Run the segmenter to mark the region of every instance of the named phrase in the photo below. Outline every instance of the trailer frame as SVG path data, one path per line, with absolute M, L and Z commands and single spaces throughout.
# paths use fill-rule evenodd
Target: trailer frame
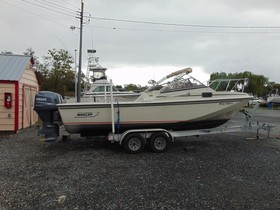
M 129 153 L 139 153 L 143 151 L 145 145 L 148 144 L 152 151 L 158 153 L 166 151 L 167 147 L 170 142 L 174 142 L 176 138 L 182 137 L 195 136 L 215 134 L 226 133 L 240 132 L 244 131 L 247 132 L 252 131 L 256 131 L 256 139 L 260 139 L 260 130 L 265 130 L 267 133 L 267 138 L 270 138 L 270 131 L 276 126 L 265 123 L 261 123 L 258 121 L 252 121 L 255 112 L 259 105 L 258 103 L 250 112 L 244 109 L 240 110 L 245 116 L 245 121 L 244 125 L 232 126 L 223 125 L 215 128 L 194 130 L 188 130 L 176 131 L 168 130 L 160 128 L 144 129 L 136 129 L 126 130 L 125 132 L 116 134 L 117 133 L 111 132 L 109 133 L 107 139 L 112 142 L 117 142 L 124 147 L 125 151 Z

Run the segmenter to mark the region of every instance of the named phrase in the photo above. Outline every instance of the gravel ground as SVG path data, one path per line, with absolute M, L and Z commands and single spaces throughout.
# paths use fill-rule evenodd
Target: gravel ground
M 58 141 L 50 145 L 43 144 L 38 140 L 36 127 L 25 129 L 14 135 L 1 135 L 0 146 L 0 209 L 157 209 L 280 209 L 280 140 L 276 138 L 280 133 L 280 110 L 261 110 L 257 110 L 257 118 L 277 125 L 270 139 L 264 138 L 258 140 L 246 139 L 255 135 L 248 133 L 232 133 L 195 137 L 181 138 L 171 144 L 167 152 L 160 154 L 151 153 L 147 150 L 140 154 L 132 155 L 125 153 L 119 145 L 106 142 L 99 142 L 72 136 L 70 141 Z M 230 123 L 240 123 L 241 118 L 238 114 Z

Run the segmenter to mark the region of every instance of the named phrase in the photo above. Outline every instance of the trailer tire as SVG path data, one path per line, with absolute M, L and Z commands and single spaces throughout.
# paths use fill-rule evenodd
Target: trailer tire
M 161 153 L 166 151 L 170 140 L 169 136 L 165 133 L 163 132 L 159 132 L 161 133 L 157 133 L 153 135 L 152 135 L 149 141 L 149 146 L 152 151 L 156 153 Z
M 135 133 L 131 133 L 126 136 L 123 141 L 122 144 L 123 147 L 126 152 L 132 154 L 136 154 L 140 153 L 144 150 L 145 146 L 145 141 L 143 137 L 139 134 Z

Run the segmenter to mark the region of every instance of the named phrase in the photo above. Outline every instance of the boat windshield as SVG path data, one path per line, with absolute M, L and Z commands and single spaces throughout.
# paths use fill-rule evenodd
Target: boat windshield
M 182 90 L 199 88 L 203 87 L 207 87 L 205 85 L 194 78 L 188 75 L 188 78 L 181 78 L 180 80 L 176 81 L 176 80 L 171 82 L 167 82 L 165 86 L 161 89 L 161 92 L 177 91 Z
M 191 76 L 189 75 L 183 75 L 187 77 L 186 78 L 182 77 L 173 79 L 174 80 L 168 80 L 168 79 L 161 83 L 157 83 L 157 84 L 149 88 L 149 91 L 160 90 L 160 92 L 167 92 L 183 90 L 190 89 L 194 89 L 204 87 L 206 87 L 206 85 L 205 85 Z

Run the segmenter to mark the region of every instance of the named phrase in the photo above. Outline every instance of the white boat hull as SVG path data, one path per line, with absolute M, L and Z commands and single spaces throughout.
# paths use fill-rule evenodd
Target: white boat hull
M 280 96 L 277 96 L 273 97 L 268 97 L 267 102 L 268 103 L 278 103 L 276 104 L 280 103 Z
M 116 128 L 116 132 L 122 132 L 129 129 L 160 128 L 177 131 L 180 130 L 190 130 L 216 127 L 228 121 L 236 112 L 240 108 L 247 104 L 250 98 L 246 95 L 240 95 L 237 97 L 210 98 L 187 100 L 162 101 L 144 102 L 130 102 L 114 104 L 114 123 Z M 94 103 L 88 104 L 84 103 L 76 104 L 62 104 L 58 105 L 59 110 L 64 126 L 69 133 L 79 133 L 87 135 L 107 135 L 112 129 L 112 115 L 111 104 L 105 103 Z

